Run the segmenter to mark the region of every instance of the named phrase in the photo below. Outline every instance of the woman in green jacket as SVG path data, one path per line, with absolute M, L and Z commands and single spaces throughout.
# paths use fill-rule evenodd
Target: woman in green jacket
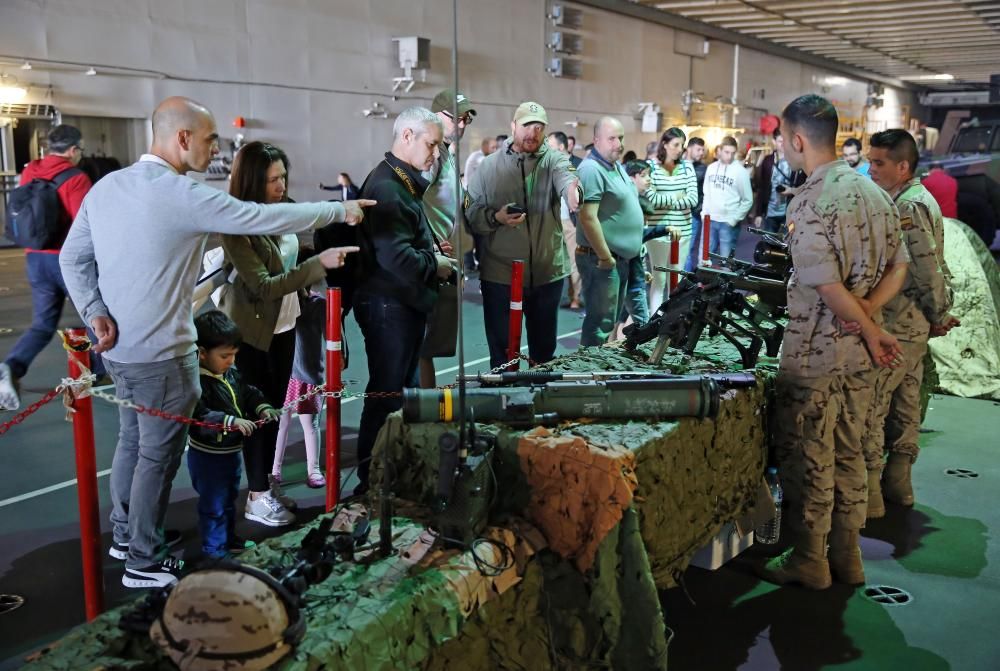
M 341 266 L 345 255 L 353 248 L 337 248 L 325 250 L 301 264 L 297 264 L 298 240 L 296 235 L 270 236 L 230 236 L 223 236 L 222 244 L 227 258 L 234 266 L 237 274 L 229 291 L 223 295 L 219 307 L 237 323 L 244 339 L 235 361 L 245 381 L 261 390 L 269 403 L 276 408 L 282 407 L 293 364 L 295 341 L 294 324 L 300 312 L 299 295 L 309 286 L 323 280 L 327 269 Z M 281 493 L 279 484 L 271 477 L 278 427 L 277 423 L 269 423 L 257 429 L 244 443 L 244 461 L 250 490 L 245 511 L 245 518 L 270 526 L 285 526 L 296 519 L 288 507 L 295 504 Z M 287 201 L 288 157 L 279 147 L 256 141 L 244 145 L 235 157 L 230 178 L 230 194 L 239 199 L 268 204 Z

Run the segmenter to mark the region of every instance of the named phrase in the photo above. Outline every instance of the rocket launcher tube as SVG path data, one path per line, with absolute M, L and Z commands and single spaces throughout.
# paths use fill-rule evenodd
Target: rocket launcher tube
M 534 386 L 467 388 L 466 393 L 466 406 L 473 408 L 477 421 L 498 421 L 513 425 L 554 424 L 561 420 L 584 418 L 630 419 L 661 419 L 677 417 L 715 417 L 719 408 L 720 383 L 708 376 L 689 376 L 674 378 L 635 378 L 627 379 L 554 381 Z M 403 416 L 406 422 L 454 422 L 456 418 L 450 409 L 456 407 L 451 397 L 458 392 L 451 389 L 429 390 L 408 388 L 403 390 Z

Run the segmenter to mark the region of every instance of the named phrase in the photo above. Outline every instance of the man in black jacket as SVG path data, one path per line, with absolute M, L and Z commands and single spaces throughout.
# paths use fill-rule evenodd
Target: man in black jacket
M 362 187 L 362 197 L 376 200 L 359 232 L 362 261 L 362 278 L 353 298 L 354 312 L 365 339 L 369 373 L 367 392 L 401 392 L 402 387 L 418 387 L 417 363 L 427 317 L 434 306 L 440 281 L 448 279 L 455 271 L 448 243 L 435 244 L 421 201 L 428 184 L 420 173 L 429 170 L 438 156 L 443 139 L 443 126 L 436 114 L 424 108 L 414 107 L 401 112 L 394 124 L 392 149 L 381 163 L 372 170 Z M 370 458 L 377 434 L 388 415 L 401 407 L 401 397 L 378 398 L 366 397 L 361 418 L 358 441 L 358 474 L 360 483 L 354 494 L 367 491 Z

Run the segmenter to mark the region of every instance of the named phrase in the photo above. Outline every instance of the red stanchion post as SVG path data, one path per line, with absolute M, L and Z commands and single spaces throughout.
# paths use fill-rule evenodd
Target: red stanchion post
M 709 249 L 711 222 L 710 215 L 704 215 L 703 219 L 702 242 L 701 265 L 710 265 L 709 254 Z
M 509 338 L 507 352 L 508 361 L 519 358 L 522 327 L 523 311 L 523 261 L 515 260 L 512 264 L 510 304 Z M 510 365 L 507 370 L 517 370 L 519 366 L 519 361 Z
M 340 397 L 326 396 L 326 475 L 327 479 L 326 498 L 326 511 L 330 513 L 340 500 L 340 452 L 341 430 L 341 401 Z M 327 295 L 326 334 L 326 391 L 342 391 L 342 352 L 341 313 L 341 288 L 328 288 Z
M 680 263 L 680 240 L 672 236 L 670 247 L 670 264 L 672 268 L 678 267 Z M 671 294 L 673 292 L 679 281 L 679 273 L 671 271 L 669 279 L 669 288 Z
M 73 403 L 73 430 L 77 477 L 78 504 L 80 516 L 81 547 L 86 616 L 88 621 L 92 621 L 103 612 L 103 576 L 100 534 L 99 503 L 93 419 L 91 397 L 76 399 Z M 68 354 L 68 371 L 71 378 L 78 378 L 85 368 L 89 368 L 89 357 L 87 349 L 69 349 Z M 84 328 L 66 329 L 67 340 L 71 347 L 87 344 L 87 335 Z

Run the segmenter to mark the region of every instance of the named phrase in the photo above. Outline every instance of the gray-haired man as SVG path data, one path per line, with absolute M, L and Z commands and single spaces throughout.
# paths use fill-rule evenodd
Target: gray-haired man
M 452 261 L 437 248 L 421 201 L 429 184 L 421 173 L 430 169 L 438 157 L 443 139 L 443 124 L 436 114 L 424 108 L 414 107 L 403 111 L 395 121 L 392 149 L 367 177 L 362 188 L 362 197 L 378 200 L 359 230 L 365 276 L 353 297 L 354 313 L 365 339 L 369 376 L 366 392 L 401 392 L 404 387 L 416 387 L 418 359 L 427 319 L 437 300 L 439 280 L 448 278 L 454 271 Z M 368 486 L 369 460 L 377 434 L 388 415 L 401 407 L 401 398 L 367 397 L 364 403 L 358 436 L 359 485 L 354 494 L 364 493 Z

